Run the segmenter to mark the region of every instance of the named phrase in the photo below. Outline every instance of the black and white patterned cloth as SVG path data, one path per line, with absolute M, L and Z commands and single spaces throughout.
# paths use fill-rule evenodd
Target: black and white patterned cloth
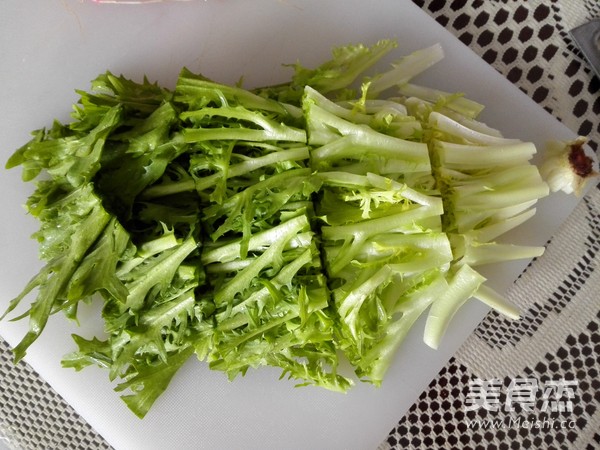
M 492 312 L 487 316 L 387 437 L 383 436 L 378 450 L 405 449 L 600 449 L 600 273 L 598 253 L 600 249 L 600 189 L 599 185 L 589 193 L 549 243 L 545 254 L 528 267 L 509 292 L 509 297 L 524 310 L 522 321 L 511 322 Z M 600 83 L 570 37 L 569 30 L 600 15 L 600 1 L 594 0 L 412 0 L 529 96 L 576 133 L 588 137 L 590 147 L 597 151 L 600 145 Z M 0 339 L 0 440 L 17 449 L 111 449 L 108 444 L 26 364 L 13 367 L 8 345 Z

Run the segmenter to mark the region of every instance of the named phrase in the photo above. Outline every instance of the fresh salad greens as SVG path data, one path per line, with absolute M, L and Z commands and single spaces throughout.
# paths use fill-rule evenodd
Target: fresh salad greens
M 64 358 L 63 366 L 80 370 L 89 365 L 103 366 L 133 412 L 143 418 L 182 365 L 193 355 L 232 379 L 254 367 L 274 366 L 303 385 L 313 385 L 344 392 L 354 384 L 353 377 L 341 370 L 340 358 L 348 359 L 358 379 L 380 385 L 397 349 L 417 319 L 427 312 L 424 341 L 436 349 L 456 311 L 472 296 L 514 319 L 520 313 L 487 285 L 477 266 L 540 255 L 544 248 L 497 243 L 495 239 L 532 217 L 536 201 L 550 192 L 531 159 L 536 151 L 533 144 L 507 138 L 476 119 L 484 106 L 462 96 L 415 84 L 413 78 L 443 58 L 442 47 L 434 45 L 403 57 L 387 72 L 366 77 L 365 72 L 397 46 L 386 39 L 372 46 L 350 45 L 335 49 L 331 60 L 312 70 L 296 64 L 289 83 L 253 89 L 224 85 L 183 69 L 173 91 L 144 80 L 141 84 L 107 72 L 93 81 L 91 92 L 81 92 L 70 124 L 54 123 L 51 128 L 40 130 L 8 160 L 7 167 L 22 166 L 24 180 L 38 183 L 26 209 L 41 222 L 35 234 L 45 266 L 10 304 L 5 314 L 13 312 L 30 292 L 38 290 L 31 307 L 17 317 L 29 319 L 29 331 L 14 351 L 17 362 L 42 333 L 50 315 L 61 311 L 75 321 L 79 303 L 103 299 L 104 336 L 73 336 L 78 349 Z

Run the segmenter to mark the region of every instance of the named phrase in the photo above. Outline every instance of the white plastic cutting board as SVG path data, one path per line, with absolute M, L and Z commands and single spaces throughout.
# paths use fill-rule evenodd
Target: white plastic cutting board
M 285 81 L 292 72 L 281 64 L 298 61 L 312 67 L 328 59 L 331 47 L 356 42 L 371 44 L 382 38 L 397 38 L 401 46 L 396 56 L 440 41 L 448 57 L 419 82 L 450 91 L 461 91 L 488 106 L 482 118 L 508 136 L 536 142 L 540 147 L 549 138 L 569 138 L 573 135 L 408 0 L 212 0 L 143 5 L 103 5 L 77 0 L 2 0 L 0 7 L 0 159 L 3 165 L 13 150 L 27 141 L 31 130 L 50 125 L 53 118 L 68 120 L 76 89 L 87 89 L 94 76 L 108 69 L 138 80 L 145 74 L 153 81 L 172 87 L 182 65 L 222 82 L 235 83 L 243 76 L 246 87 Z M 118 450 L 190 449 L 375 449 L 481 319 L 487 308 L 471 302 L 456 318 L 439 351 L 430 350 L 421 341 L 423 321 L 417 323 L 380 390 L 364 384 L 345 395 L 314 388 L 293 388 L 293 382 L 277 381 L 278 371 L 260 370 L 230 383 L 222 373 L 210 373 L 201 362 L 190 360 L 144 420 L 134 417 L 114 392 L 103 370 L 92 368 L 79 373 L 60 368 L 60 357 L 75 348 L 69 336 L 76 329 L 61 317 L 54 317 L 39 341 L 29 351 L 27 361 Z M 21 209 L 31 188 L 20 182 L 20 168 L 8 172 L 0 168 L 0 309 L 22 289 L 28 279 L 39 269 L 36 244 L 28 236 L 36 230 L 36 222 Z M 515 235 L 518 242 L 543 245 L 574 206 L 575 200 L 560 195 L 541 203 L 538 215 Z M 505 291 L 527 263 L 522 261 L 490 272 L 491 286 Z M 26 323 L 1 322 L 0 334 L 14 346 L 25 332 Z M 86 330 L 101 330 L 91 314 L 87 325 Z

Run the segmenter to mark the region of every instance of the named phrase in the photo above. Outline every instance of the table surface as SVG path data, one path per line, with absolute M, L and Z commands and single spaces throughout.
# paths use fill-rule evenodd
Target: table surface
M 600 333 L 600 272 L 597 268 L 600 245 L 600 189 L 593 188 L 549 243 L 545 255 L 531 264 L 509 292 L 509 297 L 526 312 L 518 323 L 511 323 L 491 312 L 439 374 L 388 436 L 382 436 L 380 449 L 449 447 L 468 448 L 597 448 L 600 444 Z M 590 148 L 597 151 L 600 144 L 600 82 L 572 41 L 568 30 L 600 15 L 599 2 L 580 0 L 564 0 L 517 2 L 502 0 L 413 0 L 422 8 L 513 83 L 576 133 L 588 137 Z M 0 340 L 0 450 L 4 445 L 16 449 L 102 449 L 111 447 L 25 363 L 13 367 L 9 346 Z M 504 407 L 518 382 L 531 388 L 533 382 L 542 394 L 534 399 L 531 412 L 518 409 L 512 412 L 482 408 L 467 410 L 466 399 L 474 383 L 498 380 L 500 402 Z M 551 380 L 567 380 L 573 387 L 572 409 L 546 413 L 542 386 Z M 477 420 L 499 420 L 509 426 L 497 429 L 471 424 Z M 523 420 L 543 420 L 554 426 L 523 426 Z

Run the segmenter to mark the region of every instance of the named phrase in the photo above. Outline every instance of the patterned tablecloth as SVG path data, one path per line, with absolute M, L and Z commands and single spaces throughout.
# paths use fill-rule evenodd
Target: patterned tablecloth
M 598 254 L 600 250 L 600 185 L 592 189 L 549 243 L 545 254 L 530 265 L 509 291 L 509 296 L 523 311 L 522 321 L 510 322 L 492 311 L 483 321 L 387 437 L 383 436 L 378 450 L 419 448 L 514 449 L 600 449 L 600 275 Z M 569 35 L 569 30 L 600 15 L 600 1 L 594 0 L 412 0 L 523 91 L 577 134 L 589 137 L 589 146 L 597 152 L 600 145 L 600 80 L 596 77 Z M 108 444 L 25 363 L 14 368 L 7 344 L 0 340 L 0 442 L 14 449 L 111 449 Z

